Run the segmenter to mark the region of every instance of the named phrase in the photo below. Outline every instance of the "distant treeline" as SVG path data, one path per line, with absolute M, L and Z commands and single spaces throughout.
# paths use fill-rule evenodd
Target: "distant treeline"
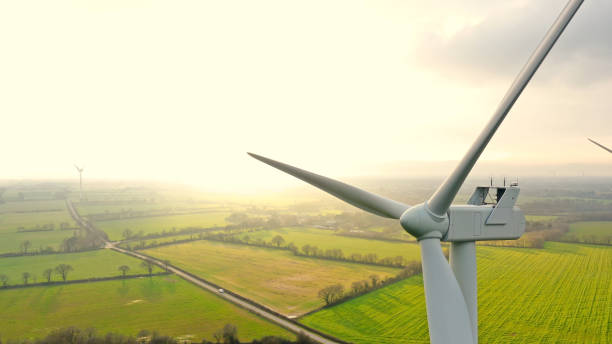
M 354 253 L 346 256 L 342 250 L 338 248 L 332 249 L 320 249 L 315 245 L 305 244 L 300 248 L 291 242 L 286 243 L 284 238 L 279 235 L 275 236 L 268 242 L 259 238 L 252 240 L 248 234 L 241 238 L 233 233 L 210 233 L 205 235 L 203 234 L 191 239 L 177 240 L 173 242 L 158 243 L 156 242 L 144 243 L 141 245 L 130 247 L 135 250 L 144 249 L 198 240 L 206 240 L 261 247 L 290 251 L 296 256 L 311 257 L 315 258 L 332 260 L 397 268 L 406 267 L 407 262 L 403 256 L 384 257 L 380 258 L 376 253 Z
M 213 333 L 214 342 L 205 339 L 200 342 L 196 342 L 185 338 L 177 338 L 170 336 L 161 334 L 156 331 L 144 330 L 139 331 L 135 336 L 129 336 L 122 334 L 110 332 L 103 334 L 98 334 L 94 328 L 81 329 L 74 327 L 68 327 L 53 330 L 43 338 L 35 339 L 6 340 L 4 344 L 180 344 L 200 343 L 203 344 L 217 344 L 221 343 L 226 344 L 317 344 L 303 333 L 297 334 L 297 339 L 293 341 L 280 337 L 272 336 L 268 336 L 248 342 L 243 342 L 239 340 L 238 329 L 233 324 L 226 324 L 223 328 Z M 3 344 L 1 337 L 0 344 Z

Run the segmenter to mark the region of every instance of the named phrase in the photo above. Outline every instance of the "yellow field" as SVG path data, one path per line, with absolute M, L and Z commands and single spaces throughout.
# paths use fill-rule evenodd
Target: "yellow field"
M 388 268 L 294 256 L 288 251 L 205 241 L 198 241 L 191 243 L 160 247 L 141 251 L 155 257 L 169 260 L 172 264 L 254 300 L 286 315 L 299 315 L 323 305 L 317 296 L 319 290 L 332 284 L 341 283 L 348 289 L 352 282 L 367 279 L 374 273 L 382 278 L 396 274 L 399 270 Z

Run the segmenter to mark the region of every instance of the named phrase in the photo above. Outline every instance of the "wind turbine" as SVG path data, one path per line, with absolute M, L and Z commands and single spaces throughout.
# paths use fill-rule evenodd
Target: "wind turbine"
M 612 153 L 612 150 L 605 146 L 589 138 L 587 138 L 589 141 L 603 149 L 611 153 Z
M 371 213 L 384 217 L 398 219 L 403 228 L 418 239 L 420 245 L 429 330 L 431 343 L 438 344 L 456 343 L 471 344 L 478 342 L 477 293 L 475 241 L 484 240 L 517 239 L 525 232 L 525 216 L 515 205 L 519 192 L 518 185 L 514 184 L 507 187 L 477 187 L 466 205 L 451 205 L 461 186 L 488 143 L 550 50 L 581 5 L 584 0 L 570 0 L 530 57 L 503 98 L 492 117 L 458 165 L 427 201 L 419 205 L 411 206 L 368 192 L 347 184 L 251 153 L 252 157 L 315 186 L 346 202 Z M 445 260 L 439 241 L 451 242 L 450 264 Z M 495 202 L 486 203 L 490 192 L 494 191 Z
M 80 185 L 79 192 L 80 190 L 79 197 L 79 201 L 82 202 L 82 173 L 84 169 L 83 167 L 79 168 L 76 164 L 74 165 L 77 170 L 79 174 L 79 180 L 80 182 L 79 187 Z

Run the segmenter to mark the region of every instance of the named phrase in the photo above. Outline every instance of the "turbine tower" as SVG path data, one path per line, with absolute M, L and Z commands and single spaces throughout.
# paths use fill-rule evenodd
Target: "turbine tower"
M 347 184 L 251 153 L 252 157 L 315 186 L 346 202 L 373 214 L 398 220 L 406 231 L 417 238 L 420 246 L 430 339 L 433 344 L 457 343 L 462 344 L 474 344 L 478 342 L 477 291 L 475 241 L 488 240 L 518 239 L 525 231 L 525 216 L 515 205 L 519 192 L 517 183 L 502 187 L 485 186 L 477 187 L 466 205 L 451 205 L 457 193 L 488 143 L 546 56 L 584 0 L 570 0 L 523 67 L 485 127 L 454 170 L 426 202 L 411 206 L 368 192 Z M 440 245 L 441 241 L 450 242 L 450 264 L 446 261 Z
M 77 170 L 79 174 L 79 201 L 82 202 L 82 173 L 84 169 L 83 167 L 79 168 L 76 164 L 74 165 Z

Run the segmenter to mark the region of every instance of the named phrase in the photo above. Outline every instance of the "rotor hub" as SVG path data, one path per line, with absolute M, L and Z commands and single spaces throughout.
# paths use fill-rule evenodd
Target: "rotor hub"
M 421 203 L 406 210 L 400 217 L 400 224 L 405 231 L 414 236 L 419 240 L 430 238 L 436 238 L 440 239 L 445 236 L 449 229 L 449 218 L 447 214 L 443 216 L 439 216 L 431 212 L 425 203 Z

